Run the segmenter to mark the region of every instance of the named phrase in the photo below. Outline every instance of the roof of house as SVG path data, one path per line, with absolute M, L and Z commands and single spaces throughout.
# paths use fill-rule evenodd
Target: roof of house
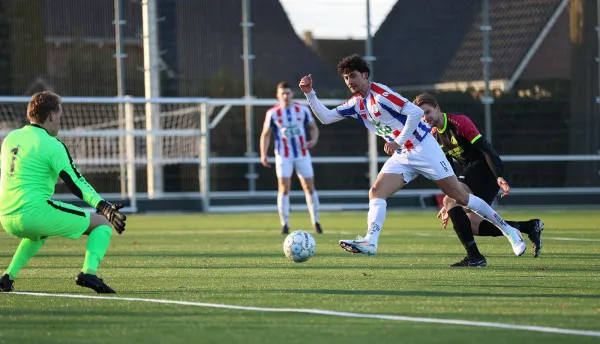
M 466 81 L 483 80 L 483 64 L 480 58 L 483 56 L 482 1 L 410 0 L 397 2 L 374 36 L 374 54 L 377 58 L 375 70 L 385 70 L 386 74 L 379 74 L 375 77 L 380 81 L 391 86 L 409 87 Z M 567 0 L 489 0 L 490 54 L 492 58 L 490 76 L 491 80 L 507 80 L 512 77 L 548 24 L 552 22 L 559 9 L 563 10 Z
M 181 94 L 191 95 L 196 92 L 184 90 L 200 90 L 196 85 L 223 73 L 236 77 L 235 92 L 220 92 L 220 96 L 242 96 L 239 91 L 244 69 L 243 59 L 242 0 L 207 0 L 185 1 L 160 1 L 157 6 L 159 38 L 159 42 L 163 60 L 171 63 L 167 67 L 175 73 Z M 272 94 L 274 95 L 276 82 L 284 80 L 295 86 L 302 75 L 312 73 L 315 78 L 316 89 L 345 89 L 344 84 L 336 74 L 336 70 L 328 65 L 297 36 L 279 0 L 251 1 L 251 45 L 254 58 L 251 62 L 255 83 L 273 84 Z M 46 26 L 46 35 L 55 39 L 78 37 L 114 41 L 114 0 L 79 0 L 75 6 L 66 1 L 46 0 L 44 15 Z M 139 2 L 123 1 L 124 18 L 127 22 L 124 28 L 124 39 L 142 42 L 142 10 Z M 115 64 L 112 55 L 108 63 Z

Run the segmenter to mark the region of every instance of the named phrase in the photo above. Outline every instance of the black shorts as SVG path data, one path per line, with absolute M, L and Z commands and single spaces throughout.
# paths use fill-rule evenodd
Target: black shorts
M 463 183 L 469 187 L 474 195 L 482 199 L 490 205 L 495 199 L 500 189 L 497 183 L 497 181 L 490 168 L 486 160 L 480 160 L 471 164 L 466 168 L 462 172 L 459 176 L 459 181 Z

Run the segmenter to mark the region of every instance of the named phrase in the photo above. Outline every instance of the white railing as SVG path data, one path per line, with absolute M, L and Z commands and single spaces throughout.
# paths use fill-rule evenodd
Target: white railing
M 97 97 L 63 97 L 64 104 L 102 104 L 123 105 L 123 116 L 118 119 L 107 119 L 105 126 L 97 125 L 88 128 L 72 127 L 62 129 L 59 136 L 65 138 L 117 138 L 122 141 L 122 149 L 118 156 L 106 157 L 99 156 L 89 157 L 75 157 L 75 163 L 80 166 L 121 165 L 127 182 L 122 187 L 121 194 L 130 200 L 132 212 L 137 210 L 137 199 L 142 196 L 152 199 L 187 198 L 197 196 L 197 193 L 165 193 L 149 178 L 147 196 L 137 192 L 136 179 L 136 165 L 146 165 L 148 175 L 155 173 L 167 164 L 199 164 L 199 195 L 202 199 L 204 211 L 211 211 L 211 198 L 254 197 L 275 197 L 275 192 L 263 192 L 252 190 L 245 192 L 211 192 L 210 183 L 210 165 L 221 164 L 260 164 L 260 158 L 253 156 L 238 156 L 210 157 L 210 133 L 234 106 L 270 106 L 276 103 L 276 99 L 237 99 L 181 98 Z M 149 105 L 170 104 L 186 104 L 194 107 L 189 110 L 177 110 L 188 113 L 198 112 L 199 128 L 166 128 L 149 130 L 135 129 L 135 123 L 139 120 L 132 106 L 136 104 L 145 104 L 145 120 L 148 124 L 159 109 Z M 198 153 L 193 156 L 171 157 L 161 157 L 159 150 L 147 148 L 145 157 L 136 156 L 136 138 L 157 139 L 165 136 L 198 138 Z M 600 155 L 509 155 L 502 157 L 504 161 L 512 162 L 535 161 L 539 162 L 600 161 Z M 314 164 L 336 164 L 340 163 L 368 164 L 372 167 L 386 161 L 387 156 L 318 156 L 311 158 Z M 600 188 L 525 188 L 512 190 L 516 194 L 528 194 L 600 193 Z M 321 196 L 346 197 L 366 197 L 367 190 L 346 190 L 342 191 L 320 190 Z M 421 198 L 440 193 L 437 189 L 408 190 L 398 193 L 398 197 L 409 196 L 417 196 Z M 0 96 L 0 107 L 8 104 L 28 104 L 29 97 L 12 97 Z M 340 99 L 322 99 L 323 103 L 328 106 L 337 106 L 345 100 Z M 0 139 L 7 135 L 12 128 L 0 129 Z M 0 108 L 0 122 L 14 120 L 5 116 Z M 215 114 L 217 107 L 222 107 L 219 112 Z M 24 118 L 26 113 L 18 114 Z M 112 126 L 119 129 L 106 128 Z M 307 104 L 303 99 L 300 103 Z M 370 152 L 377 151 L 369 148 Z

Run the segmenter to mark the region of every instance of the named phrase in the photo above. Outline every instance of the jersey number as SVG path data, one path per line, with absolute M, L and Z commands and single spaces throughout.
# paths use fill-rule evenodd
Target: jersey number
M 10 168 L 10 176 L 14 176 L 15 164 L 17 156 L 19 150 L 19 146 L 16 146 L 10 150 L 12 154 L 12 156 Z

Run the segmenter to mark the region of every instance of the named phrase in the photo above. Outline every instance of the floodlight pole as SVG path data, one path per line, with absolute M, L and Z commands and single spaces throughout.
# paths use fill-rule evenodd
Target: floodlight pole
M 243 54 L 242 58 L 244 62 L 244 87 L 245 91 L 244 96 L 247 101 L 253 98 L 253 80 L 252 65 L 251 61 L 256 57 L 251 52 L 252 49 L 250 32 L 255 23 L 251 23 L 250 0 L 242 0 L 242 21 L 241 25 L 243 30 Z M 256 157 L 257 155 L 254 149 L 254 121 L 253 106 L 248 103 L 245 107 L 246 145 L 245 157 Z M 251 162 L 247 164 L 248 170 L 246 177 L 248 179 L 249 191 L 256 192 L 256 180 L 258 176 L 255 170 L 255 164 Z
M 595 29 L 597 33 L 598 55 L 596 58 L 596 62 L 598 63 L 598 74 L 599 72 L 598 80 L 599 84 L 600 82 L 600 0 L 597 0 L 597 20 L 596 24 Z M 596 94 L 596 103 L 600 105 L 600 94 Z M 600 91 L 600 86 L 599 89 Z M 599 153 L 600 155 L 600 150 Z
M 492 119 L 491 106 L 494 102 L 493 98 L 490 94 L 490 64 L 492 60 L 490 56 L 490 45 L 489 32 L 492 28 L 489 24 L 489 0 L 483 0 L 482 9 L 482 24 L 480 28 L 483 34 L 483 56 L 481 60 L 483 63 L 483 73 L 485 85 L 485 94 L 481 101 L 484 105 L 485 131 L 485 136 L 490 145 L 492 142 Z
M 377 135 L 368 131 L 368 145 L 369 167 L 369 181 L 371 186 L 375 183 L 378 173 L 378 158 L 377 139 Z M 367 34 L 365 43 L 365 54 L 364 58 L 370 65 L 371 72 L 369 76 L 370 80 L 374 81 L 373 77 L 374 73 L 374 68 L 373 64 L 376 59 L 373 55 L 373 48 L 371 31 L 370 10 L 370 0 L 366 0 L 366 22 Z
M 157 0 L 142 0 L 143 41 L 144 61 L 145 98 L 147 99 L 160 97 L 160 81 L 159 54 L 157 22 Z M 163 172 L 162 165 L 155 162 L 161 155 L 161 144 L 162 137 L 157 137 L 153 134 L 148 133 L 146 137 L 147 151 L 147 187 L 148 197 L 152 199 L 160 197 L 163 192 Z M 146 104 L 146 131 L 160 130 L 160 109 L 159 104 L 148 101 Z
M 114 0 L 114 19 L 113 23 L 115 27 L 115 52 L 114 56 L 116 61 L 117 95 L 120 99 L 124 96 L 125 88 L 125 72 L 123 60 L 127 55 L 123 52 L 122 27 L 127 21 L 121 19 L 123 16 L 123 7 L 122 0 Z M 119 147 L 120 171 L 120 179 L 121 197 L 124 198 L 128 195 L 126 180 L 128 176 L 126 178 L 125 162 L 124 160 L 127 155 L 124 151 L 125 145 L 125 136 L 120 136 L 118 141 Z M 124 130 L 124 104 L 118 103 L 118 126 L 119 130 Z

